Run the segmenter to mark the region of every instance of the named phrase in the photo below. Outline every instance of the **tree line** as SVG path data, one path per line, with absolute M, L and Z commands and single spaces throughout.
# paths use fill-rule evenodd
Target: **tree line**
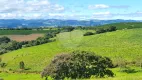
M 45 33 L 44 37 L 38 37 L 36 40 L 26 41 L 19 42 L 11 40 L 11 39 L 5 36 L 4 37 L 0 37 L 0 55 L 14 50 L 20 49 L 25 47 L 29 47 L 39 45 L 46 43 L 52 42 L 56 40 L 54 39 L 50 39 L 57 36 L 55 35 L 58 34 L 61 32 L 69 32 L 75 29 L 73 28 L 75 27 L 72 27 L 68 26 L 70 27 L 66 27 L 58 28 L 58 29 L 51 32 L 49 32 Z
M 94 31 L 97 31 L 95 33 L 91 32 L 87 32 L 83 35 L 85 36 L 87 36 L 91 35 L 104 33 L 109 32 L 116 31 L 118 29 L 114 26 L 111 26 L 107 28 L 98 28 Z

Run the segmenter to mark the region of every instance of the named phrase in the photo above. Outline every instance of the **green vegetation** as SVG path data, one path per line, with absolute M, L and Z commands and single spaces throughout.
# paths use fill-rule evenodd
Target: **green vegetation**
M 0 30 L 0 35 L 27 35 L 37 33 L 43 33 L 52 32 L 56 30 Z
M 8 37 L 0 37 L 0 44 L 5 43 L 7 43 L 11 41 Z
M 142 72 L 138 72 L 130 74 L 121 72 L 119 72 L 119 68 L 115 68 L 111 70 L 117 75 L 115 77 L 111 77 L 99 78 L 96 79 L 96 78 L 92 76 L 90 79 L 86 79 L 89 80 L 142 80 Z M 45 80 L 45 78 L 41 78 L 40 74 L 26 73 L 0 73 L 0 78 L 1 78 L 5 80 Z M 50 77 L 47 79 L 52 80 Z M 138 68 L 135 70 L 140 70 Z
M 10 40 L 8 37 L 1 37 L 0 40 L 1 41 L 0 44 L 0 55 L 8 52 L 11 51 L 23 48 L 24 47 L 29 47 L 39 45 L 50 42 L 54 41 L 55 40 L 51 40 L 49 39 L 55 37 L 58 32 L 58 31 L 55 32 L 50 32 L 49 34 L 49 32 L 45 34 L 45 36 L 44 37 L 40 37 L 35 40 L 29 41 L 18 42 Z
M 87 32 L 84 34 L 82 35 L 85 36 L 93 35 L 95 34 L 91 32 Z
M 26 73 L 0 73 L 0 79 L 9 80 L 44 80 L 46 79 L 42 79 L 40 76 L 40 74 L 34 74 L 28 73 L 30 74 Z
M 117 23 L 109 24 L 101 26 L 98 26 L 98 28 L 107 28 L 111 26 L 116 26 L 116 28 L 117 30 L 128 29 L 141 28 L 142 28 L 142 22 L 128 22 L 126 23 Z
M 20 69 L 24 69 L 23 70 L 25 69 L 25 65 L 23 61 L 22 60 L 19 64 Z
M 3 71 L 19 72 L 19 65 L 20 61 L 23 61 L 26 66 L 24 67 L 29 68 L 24 70 L 22 71 L 26 73 L 27 73 L 31 72 L 36 73 L 38 73 L 38 77 L 35 73 L 35 75 L 31 74 L 26 75 L 27 74 L 9 73 L 0 73 L 0 77 L 4 78 L 5 79 L 12 79 L 12 75 L 9 74 L 13 74 L 13 80 L 17 79 L 18 80 L 18 75 L 24 80 L 33 80 L 31 79 L 38 80 L 42 80 L 39 73 L 45 68 L 45 66 L 49 65 L 54 56 L 63 53 L 69 53 L 75 50 L 79 50 L 95 52 L 96 54 L 97 55 L 109 57 L 112 61 L 116 68 L 111 70 L 117 75 L 113 78 L 98 78 L 98 80 L 124 80 L 122 79 L 128 80 L 132 80 L 136 79 L 137 80 L 141 80 L 142 78 L 142 53 L 142 29 L 141 27 L 142 23 L 117 23 L 113 24 L 110 24 L 98 27 L 106 30 L 111 26 L 116 26 L 117 30 L 112 32 L 110 31 L 104 33 L 92 35 L 93 36 L 84 36 L 82 35 L 88 32 L 96 33 L 97 28 L 91 29 L 93 30 L 87 29 L 82 29 L 82 27 L 79 27 L 78 30 L 71 31 L 67 32 L 61 31 L 62 33 L 57 34 L 57 36 L 53 38 L 57 40 L 56 41 L 36 46 L 28 47 L 29 48 L 24 48 L 14 51 L 10 52 L 6 54 L 0 55 L 1 59 L 1 63 L 5 63 L 7 65 L 3 68 L 0 68 L 0 71 Z M 91 79 L 94 79 L 94 76 L 92 76 Z M 29 75 L 30 75 L 34 78 L 29 77 Z M 41 38 L 37 39 L 40 40 L 40 39 Z
M 116 31 L 117 30 L 115 26 L 111 26 L 107 28 L 100 28 L 96 29 L 96 34 L 98 34 L 108 32 Z
M 7 69 L 12 68 L 10 69 L 16 70 L 18 69 L 18 65 L 19 61 L 24 61 L 30 69 L 30 71 L 41 71 L 49 62 L 50 64 L 51 59 L 57 54 L 65 52 L 70 52 L 74 50 L 82 50 L 91 51 L 96 53 L 102 56 L 106 56 L 111 58 L 115 64 L 117 64 L 119 60 L 119 57 L 121 57 L 129 62 L 131 62 L 136 60 L 138 56 L 142 56 L 142 49 L 141 51 L 142 43 L 142 34 L 142 29 L 131 29 L 127 30 L 119 30 L 115 32 L 111 32 L 89 36 L 83 37 L 83 34 L 87 31 L 74 30 L 76 31 L 70 32 L 61 33 L 57 35 L 57 41 L 41 45 L 27 48 L 25 48 L 15 51 L 11 52 L 7 54 L 1 55 L 3 62 L 5 62 L 9 65 L 7 65 Z
M 107 68 L 112 68 L 113 66 L 112 62 L 109 58 L 96 55 L 95 54 L 95 53 L 83 51 L 75 51 L 69 54 L 63 54 L 55 56 L 51 63 L 44 69 L 41 75 L 42 77 L 46 77 L 50 76 L 55 79 L 64 79 L 66 78 L 77 79 L 90 78 L 92 75 L 96 77 L 100 77 L 101 78 L 105 76 L 112 77 L 114 76 L 114 73 L 110 70 Z

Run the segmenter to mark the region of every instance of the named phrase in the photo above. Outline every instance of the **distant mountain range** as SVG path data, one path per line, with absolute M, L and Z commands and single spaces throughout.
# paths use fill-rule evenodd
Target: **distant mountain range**
M 50 27 L 65 26 L 95 26 L 107 24 L 113 23 L 128 22 L 139 22 L 141 21 L 133 20 L 124 20 L 120 19 L 112 20 L 67 20 L 51 19 L 45 19 L 47 20 L 41 19 L 32 20 L 18 19 L 0 19 L 0 28 L 15 28 L 28 27 L 32 28 L 43 27 Z

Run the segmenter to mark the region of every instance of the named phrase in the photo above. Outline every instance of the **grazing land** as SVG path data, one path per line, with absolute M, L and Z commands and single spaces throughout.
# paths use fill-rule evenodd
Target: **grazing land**
M 14 51 L 1 55 L 0 56 L 2 58 L 2 62 L 6 63 L 7 65 L 4 69 L 0 69 L 2 71 L 6 71 L 19 72 L 19 62 L 24 60 L 25 66 L 28 70 L 24 71 L 26 72 L 21 74 L 17 73 L 0 73 L 0 77 L 4 78 L 4 80 L 10 79 L 17 80 L 19 79 L 24 80 L 42 80 L 39 73 L 49 64 L 55 55 L 63 53 L 69 53 L 75 50 L 82 50 L 95 52 L 97 54 L 102 56 L 106 56 L 112 59 L 113 63 L 116 64 L 120 62 L 118 61 L 125 61 L 128 63 L 139 62 L 142 57 L 142 32 L 142 28 L 140 28 L 141 23 L 123 23 L 111 24 L 110 25 L 118 26 L 122 27 L 116 31 L 103 33 L 99 34 L 95 34 L 90 36 L 83 36 L 83 34 L 89 31 L 94 32 L 96 31 L 94 30 L 75 30 L 71 32 L 64 32 L 60 33 L 55 37 L 56 41 L 36 46 L 25 48 L 24 48 Z M 111 70 L 117 75 L 113 78 L 100 78 L 96 80 L 141 80 L 142 78 L 142 71 L 138 65 L 136 68 L 131 65 L 127 65 L 130 67 L 136 70 L 136 72 L 132 73 L 119 72 L 120 68 L 115 68 Z M 139 27 L 129 29 L 130 25 L 139 26 Z M 124 24 L 126 24 L 129 26 L 124 26 Z M 91 78 L 92 80 L 97 78 Z M 102 27 L 109 26 L 107 25 L 106 25 Z M 27 73 L 29 74 L 24 74 Z
M 45 78 L 41 78 L 40 74 L 28 73 L 0 73 L 0 78 L 3 78 L 5 80 L 45 80 Z M 116 76 L 111 78 L 110 77 L 106 78 L 97 78 L 97 79 L 92 77 L 92 78 L 86 80 L 142 80 L 142 72 L 133 73 L 127 74 L 129 73 L 125 73 L 119 72 L 119 68 L 115 68 L 117 69 L 114 69 L 111 71 L 115 72 Z M 53 79 L 48 79 L 51 80 Z
M 106 28 L 110 26 L 116 26 L 118 30 L 127 29 L 140 28 L 142 28 L 141 24 L 142 26 L 142 22 L 126 22 L 124 23 L 117 23 L 109 24 L 101 26 L 98 27 L 101 28 Z
M 141 52 L 142 52 L 141 48 L 142 46 L 142 37 L 140 37 L 142 33 L 142 29 L 130 29 L 128 30 L 121 30 L 119 31 L 100 34 L 94 35 L 93 36 L 81 37 L 83 32 L 77 30 L 77 31 L 61 33 L 57 36 L 57 41 L 37 46 L 26 48 L 25 48 L 18 50 L 2 55 L 1 56 L 3 60 L 3 62 L 5 62 L 8 64 L 7 67 L 15 70 L 18 69 L 18 65 L 19 61 L 25 61 L 27 67 L 31 68 L 31 71 L 40 71 L 50 62 L 53 57 L 57 54 L 68 52 L 70 52 L 74 50 L 81 50 L 92 51 L 100 55 L 110 57 L 114 62 L 117 61 L 117 57 L 121 56 L 129 62 L 136 59 L 138 56 L 142 56 Z M 78 35 L 75 34 L 78 33 Z M 72 38 L 75 37 L 77 38 Z

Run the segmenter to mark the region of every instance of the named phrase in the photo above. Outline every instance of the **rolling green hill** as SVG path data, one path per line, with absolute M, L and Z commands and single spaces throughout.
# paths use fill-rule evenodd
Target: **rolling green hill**
M 70 52 L 74 50 L 79 50 L 92 51 L 99 55 L 106 56 L 110 57 L 114 62 L 116 62 L 118 57 L 121 57 L 129 62 L 134 60 L 138 58 L 136 57 L 142 56 L 142 33 L 142 28 L 138 28 L 140 29 L 132 29 L 122 30 L 118 30 L 114 32 L 111 32 L 89 36 L 84 37 L 83 35 L 86 31 L 81 30 L 77 30 L 70 32 L 66 32 L 58 34 L 57 39 L 57 41 L 41 45 L 27 48 L 25 48 L 15 51 L 2 55 L 0 57 L 2 57 L 2 62 L 8 63 L 6 69 L 19 70 L 19 62 L 24 60 L 26 68 L 32 68 L 28 71 L 42 71 L 45 66 L 49 63 L 56 54 L 65 53 Z
M 99 26 L 98 25 L 98 29 L 100 27 L 106 28 L 110 26 L 117 26 L 115 27 L 119 30 L 124 29 L 129 29 L 138 28 L 142 28 L 142 22 L 128 22 L 126 23 L 116 23 L 110 24 Z

